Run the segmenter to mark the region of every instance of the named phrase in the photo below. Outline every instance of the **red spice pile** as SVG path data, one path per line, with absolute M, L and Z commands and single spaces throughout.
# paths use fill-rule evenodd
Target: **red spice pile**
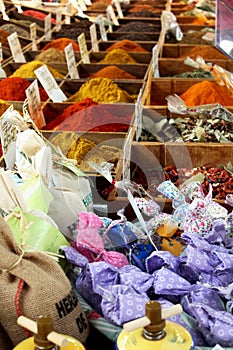
M 48 15 L 44 13 L 39 11 L 33 10 L 25 10 L 24 12 L 23 10 L 23 15 L 28 16 L 44 21 L 46 16 Z M 56 20 L 55 18 L 51 18 L 51 22 L 52 24 L 56 24 Z
M 5 101 L 23 101 L 26 99 L 26 95 L 25 91 L 30 85 L 32 83 L 23 78 L 19 77 L 8 77 L 0 81 L 0 99 L 1 99 Z M 41 101 L 45 101 L 49 98 L 45 90 L 41 87 L 39 87 Z
M 77 43 L 71 39 L 67 38 L 59 38 L 54 40 L 53 40 L 45 45 L 42 49 L 42 50 L 46 50 L 50 48 L 52 48 L 63 51 L 67 45 L 72 44 L 74 52 L 75 51 L 79 51 L 79 47 L 78 43 Z
M 46 125 L 44 129 L 49 130 L 72 131 L 83 131 L 106 132 L 127 132 L 130 123 L 132 118 L 132 111 L 124 107 L 123 109 L 116 108 L 116 106 L 109 106 L 102 104 L 94 104 L 90 102 L 90 107 L 86 108 L 80 109 L 80 102 L 74 104 L 70 106 L 65 109 L 61 118 L 62 119 L 65 114 L 66 119 L 58 125 L 54 126 L 56 118 L 53 123 Z M 76 111 L 76 107 L 78 107 L 78 111 Z M 81 102 L 87 101 L 86 99 Z M 53 128 L 50 128 L 52 124 Z
M 129 73 L 128 73 L 116 66 L 110 66 L 112 65 L 105 67 L 95 73 L 91 74 L 90 77 L 93 78 L 97 78 L 99 77 L 103 78 L 116 79 L 135 79 L 137 78 L 133 75 Z
M 116 49 L 121 49 L 127 52 L 143 52 L 147 53 L 149 51 L 145 49 L 141 46 L 141 45 L 133 41 L 125 39 L 124 39 L 120 41 L 115 43 L 108 47 L 106 51 L 109 52 Z

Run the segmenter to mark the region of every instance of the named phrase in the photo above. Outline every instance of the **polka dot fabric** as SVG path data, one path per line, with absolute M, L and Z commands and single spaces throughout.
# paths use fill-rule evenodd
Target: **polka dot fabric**
M 89 212 L 78 212 L 78 222 L 77 227 L 78 233 L 76 239 L 76 249 L 81 253 L 88 258 L 89 262 L 100 261 L 105 261 L 116 267 L 121 267 L 129 264 L 126 256 L 120 253 L 113 251 L 106 251 L 104 248 L 104 242 L 99 233 L 98 234 L 98 230 L 103 225 L 102 221 L 96 214 Z

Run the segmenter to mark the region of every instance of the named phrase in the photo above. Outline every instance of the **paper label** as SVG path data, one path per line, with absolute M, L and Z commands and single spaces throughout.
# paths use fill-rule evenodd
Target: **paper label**
M 6 167 L 10 169 L 12 169 L 15 163 L 16 159 L 16 150 L 15 150 L 18 131 L 17 127 L 8 120 L 8 116 L 14 113 L 14 108 L 12 104 L 3 114 L 0 119 L 0 131 L 2 148 L 5 162 L 6 162 Z
M 114 3 L 118 14 L 119 18 L 124 18 L 124 16 L 122 10 L 121 5 L 119 0 L 114 0 Z
M 3 0 L 0 0 L 0 11 L 1 11 L 3 15 L 3 19 L 7 21 L 9 21 L 9 18 L 5 11 L 5 6 Z
M 87 9 L 86 5 L 84 1 L 85 0 L 77 0 L 77 2 L 80 7 L 82 11 L 86 11 Z
M 45 18 L 44 30 L 45 34 L 45 40 L 50 40 L 52 36 L 51 31 L 51 13 L 49 13 Z
M 34 80 L 26 90 L 25 90 L 28 101 L 28 107 L 31 119 L 33 120 L 38 129 L 42 129 L 42 127 L 46 125 L 43 113 L 41 106 L 40 94 L 39 92 L 38 81 Z
M 157 78 L 160 77 L 159 70 L 158 56 L 159 54 L 158 45 L 155 45 L 152 50 L 152 56 L 153 72 L 153 78 Z
M 102 41 L 107 41 L 107 35 L 104 23 L 104 19 L 103 15 L 99 15 L 97 18 L 98 20 L 100 32 Z
M 91 0 L 85 0 L 85 3 L 87 6 L 91 6 L 92 4 Z
M 114 24 L 114 25 L 119 26 L 119 23 L 116 16 L 113 8 L 112 5 L 108 5 L 107 10 L 106 8 L 107 13 L 111 14 L 110 15 L 110 19 L 111 18 Z
M 15 32 L 13 33 L 7 37 L 7 38 L 10 48 L 13 58 L 15 62 L 25 63 L 26 61 L 26 60 L 23 54 L 20 43 L 18 37 L 17 33 Z
M 77 39 L 78 39 L 78 41 L 81 57 L 84 64 L 88 64 L 90 63 L 90 59 L 89 54 L 87 48 L 85 36 L 85 34 L 83 33 L 79 35 Z
M 37 50 L 36 40 L 37 36 L 37 27 L 36 23 L 32 23 L 30 26 L 30 38 L 32 42 L 32 50 L 35 51 Z
M 92 51 L 95 52 L 99 52 L 99 48 L 97 36 L 96 25 L 94 22 L 90 27 L 89 30 L 90 28 L 90 35 L 91 39 Z
M 58 85 L 56 81 L 46 65 L 43 65 L 34 71 L 41 84 L 46 91 L 48 95 L 53 102 L 63 102 L 67 100 L 67 98 L 63 92 Z
M 70 77 L 72 78 L 70 79 L 78 79 L 80 78 L 78 72 L 76 65 L 75 57 L 73 47 L 71 42 L 70 44 L 65 47 L 65 50 L 64 48 L 67 64 L 67 65 Z
M 0 78 L 5 78 L 7 76 L 5 71 L 4 70 L 1 65 L 1 63 L 3 60 L 3 53 L 2 48 L 2 44 L 0 41 Z
M 112 33 L 113 31 L 112 23 L 113 23 L 111 19 L 111 16 L 109 11 L 107 9 L 106 11 L 107 19 L 109 23 L 108 25 L 109 29 L 109 32 Z
M 131 127 L 127 135 L 123 148 L 123 163 L 122 176 L 123 180 L 127 179 L 128 181 L 130 178 L 130 169 L 131 151 L 133 135 L 133 130 Z
M 135 104 L 135 115 L 136 133 L 136 141 L 138 141 L 141 135 L 142 129 L 142 111 L 143 107 L 142 100 L 142 89 L 140 89 L 137 99 L 136 103 Z
M 70 24 L 71 20 L 70 22 L 70 17 L 72 14 L 72 5 L 70 1 L 68 1 L 66 5 L 66 9 L 67 15 L 65 17 L 65 24 Z
M 57 33 L 60 29 L 61 30 L 62 13 L 62 8 L 60 7 L 59 6 L 56 10 L 56 31 Z

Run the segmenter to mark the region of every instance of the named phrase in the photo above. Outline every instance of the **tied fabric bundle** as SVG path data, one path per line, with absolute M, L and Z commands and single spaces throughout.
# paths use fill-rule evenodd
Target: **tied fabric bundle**
M 14 346 L 32 334 L 25 333 L 24 329 L 17 325 L 17 318 L 22 315 L 36 321 L 39 315 L 50 315 L 54 322 L 54 329 L 58 332 L 72 336 L 84 343 L 88 335 L 89 329 L 88 322 L 79 302 L 76 296 L 72 290 L 70 282 L 62 269 L 56 261 L 44 253 L 40 252 L 33 253 L 29 252 L 24 252 L 16 243 L 11 232 L 4 219 L 0 215 L 0 247 L 1 251 L 0 260 L 0 320 L 0 324 L 5 333 L 0 331 L 0 338 L 1 350 L 12 350 L 12 347 L 4 347 L 4 343 L 7 334 Z
M 98 234 L 98 230 L 102 227 L 103 223 L 101 219 L 95 214 L 90 212 L 78 212 L 78 225 L 77 223 L 78 234 L 76 240 L 76 249 L 82 254 L 88 258 L 89 262 L 105 261 L 114 266 L 119 268 L 129 264 L 127 258 L 123 254 L 113 251 L 106 251 L 104 248 L 104 242 L 99 233 Z

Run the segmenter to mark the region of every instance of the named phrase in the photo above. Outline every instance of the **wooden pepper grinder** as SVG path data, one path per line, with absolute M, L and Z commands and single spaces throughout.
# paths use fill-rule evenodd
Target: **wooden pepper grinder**
M 51 316 L 42 316 L 38 317 L 36 322 L 27 318 L 23 316 L 20 316 L 17 321 L 18 324 L 27 329 L 31 332 L 34 333 L 34 337 L 29 338 L 23 341 L 12 350 L 85 350 L 85 348 L 81 342 L 74 338 L 69 336 L 63 335 L 53 331 L 53 322 Z

